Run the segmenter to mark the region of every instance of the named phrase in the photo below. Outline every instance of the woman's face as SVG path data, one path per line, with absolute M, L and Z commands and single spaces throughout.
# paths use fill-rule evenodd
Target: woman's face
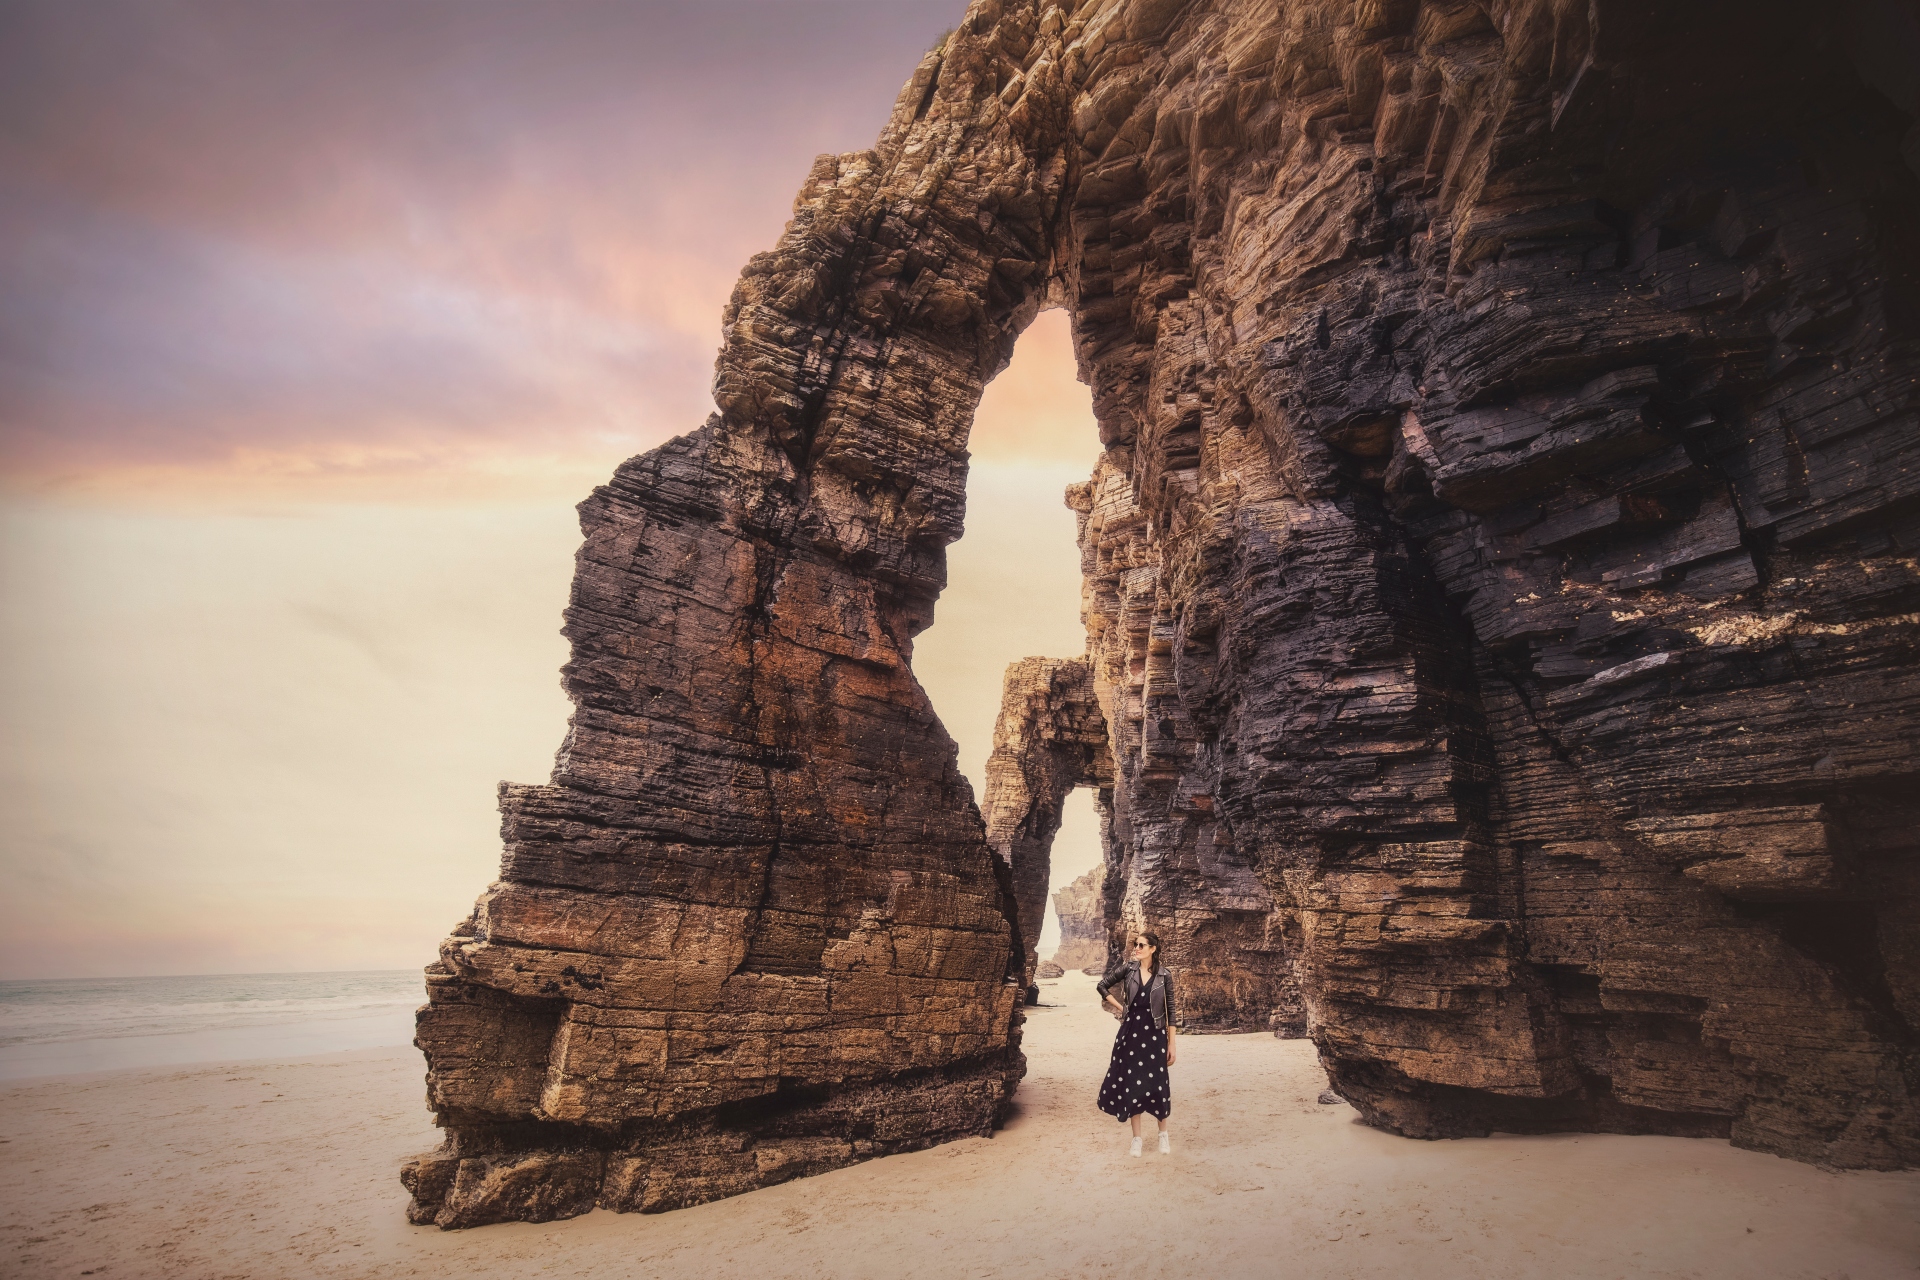
M 1145 937 L 1136 936 L 1133 940 L 1132 947 L 1133 958 L 1145 965 L 1151 966 L 1154 961 L 1155 950 Z

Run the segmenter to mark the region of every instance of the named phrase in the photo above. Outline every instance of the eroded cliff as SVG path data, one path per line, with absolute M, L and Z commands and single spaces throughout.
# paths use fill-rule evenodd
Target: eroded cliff
M 1088 676 L 1106 731 L 1113 786 L 1103 918 L 1159 929 L 1196 1025 L 1305 1027 L 1339 1089 L 1371 1123 L 1413 1135 L 1575 1128 L 1729 1135 L 1740 1144 L 1849 1167 L 1918 1162 L 1920 623 L 1920 190 L 1912 93 L 1884 56 L 1906 29 L 1891 5 L 1622 7 L 1586 0 L 980 0 L 913 76 L 874 150 L 819 161 L 775 250 L 750 262 L 728 308 L 709 424 L 629 464 L 582 506 L 584 542 L 567 622 L 574 721 L 548 786 L 503 788 L 503 877 L 443 950 L 419 1029 L 444 1150 L 409 1167 L 415 1218 L 449 1225 L 611 1208 L 664 1208 L 987 1127 L 1016 1080 L 1027 910 L 908 665 L 961 525 L 968 426 L 981 389 L 1039 306 L 1069 307 L 1106 454 L 1070 502 L 1082 517 Z
M 1108 931 L 1105 916 L 1102 891 L 1106 868 L 1103 862 L 1095 866 L 1052 895 L 1060 930 L 1060 942 L 1051 959 L 1054 964 L 1064 970 L 1108 969 Z
M 1063 803 L 1070 792 L 1082 786 L 1094 789 L 1104 830 L 1110 827 L 1113 774 L 1107 729 L 1085 660 L 1030 658 L 1011 664 L 1004 676 L 1002 703 L 986 768 L 984 811 L 988 841 L 1010 870 L 1025 951 L 1025 978 L 1030 984 L 1038 961 L 1036 946 L 1044 919 L 1050 881 L 1051 845 L 1061 825 Z

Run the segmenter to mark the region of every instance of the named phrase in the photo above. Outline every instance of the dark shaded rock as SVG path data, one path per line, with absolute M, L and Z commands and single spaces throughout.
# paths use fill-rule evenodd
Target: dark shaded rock
M 1057 979 L 1063 976 L 1066 971 L 1058 964 L 1053 961 L 1049 960 L 1040 962 L 1036 971 L 1036 977 L 1043 979 Z
M 1111 805 L 1112 762 L 1108 754 L 1107 730 L 1085 661 L 1074 659 L 1027 658 L 1010 665 L 1004 677 L 1002 704 L 986 769 L 985 817 L 988 842 L 1009 866 L 1018 906 L 1021 935 L 1026 941 L 1025 969 L 1030 975 L 1038 961 L 1034 948 L 1043 924 L 1050 875 L 1052 842 L 1060 827 L 1065 797 L 1078 786 L 1095 787 L 1104 830 Z
M 1163 551 L 1133 488 L 1130 452 L 1116 447 L 1101 459 L 1092 482 L 1069 490 L 1068 503 L 1077 513 L 1086 587 L 1083 596 L 1093 686 L 1108 714 L 1116 780 L 1102 827 L 1109 861 L 1101 892 L 1113 966 L 1127 958 L 1123 941 L 1133 930 L 1149 930 L 1161 939 L 1163 960 L 1179 975 L 1181 1029 L 1191 1032 L 1269 1030 L 1290 1038 L 1306 1035 L 1307 1019 L 1294 974 L 1301 934 L 1289 900 L 1262 877 L 1255 848 L 1237 838 L 1232 814 L 1219 803 L 1220 743 L 1206 729 L 1206 713 L 1183 696 L 1172 640 L 1179 629 L 1178 611 L 1161 572 Z M 1250 455 L 1220 463 L 1246 499 L 1259 492 L 1265 457 Z

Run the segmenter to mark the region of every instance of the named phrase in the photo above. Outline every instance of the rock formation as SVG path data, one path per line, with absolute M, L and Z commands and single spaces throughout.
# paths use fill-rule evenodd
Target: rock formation
M 1235 839 L 1233 817 L 1215 806 L 1219 767 L 1210 757 L 1216 748 L 1173 683 L 1167 591 L 1158 568 L 1162 552 L 1116 453 L 1109 451 L 1089 483 L 1070 488 L 1066 499 L 1079 517 L 1089 660 L 1096 692 L 1111 725 L 1111 752 L 1118 762 L 1101 902 L 1113 964 L 1128 958 L 1121 940 L 1134 929 L 1152 930 L 1161 941 L 1165 961 L 1180 974 L 1180 1023 L 1187 1032 L 1265 1030 L 1290 1038 L 1306 1034 L 1305 1010 L 1296 982 L 1299 921 L 1285 892 L 1277 893 L 1258 872 L 1257 846 Z M 1248 479 L 1258 474 L 1260 459 L 1247 459 Z
M 1082 522 L 1090 663 L 1113 738 L 1116 839 L 1109 911 L 1167 936 L 1172 963 L 1224 983 L 1252 977 L 1263 953 L 1285 958 L 1335 1085 L 1375 1124 L 1421 1135 L 1569 1126 L 1716 1134 L 1805 1159 L 1883 1166 L 1920 1159 L 1912 1076 L 1919 986 L 1912 801 L 1896 798 L 1915 758 L 1916 534 L 1915 182 L 1899 143 L 1913 123 L 1860 83 L 1857 34 L 1784 13 L 1706 7 L 1654 20 L 1556 5 L 1293 7 L 1264 32 L 1255 12 L 1183 9 L 1175 28 L 1216 42 L 1131 64 L 1149 89 L 1089 130 L 1090 164 L 1073 196 L 1079 349 L 1109 450 L 1089 485 L 1068 495 Z M 1285 1023 L 1288 983 L 1277 972 L 1250 992 L 1215 986 L 1219 1006 Z M 1206 941 L 1184 920 L 1232 903 L 1241 939 Z
M 627 463 L 580 507 L 584 537 L 564 628 L 573 648 L 562 678 L 576 709 L 548 786 L 502 786 L 502 877 L 442 947 L 417 1028 L 443 1148 L 407 1166 L 413 1219 L 450 1226 L 690 1204 L 879 1154 L 989 1131 L 1025 1066 L 1018 1048 L 1023 970 L 1011 881 L 991 851 L 954 749 L 909 669 L 913 635 L 928 625 L 963 511 L 967 429 L 981 390 L 1036 307 L 1003 287 L 1043 273 L 1047 221 L 1064 167 L 1057 140 L 992 137 L 972 103 L 991 46 L 970 36 L 923 60 L 875 151 L 819 161 L 778 248 L 750 262 L 728 306 L 714 389 L 720 411 L 702 428 Z
M 1065 970 L 1107 967 L 1109 957 L 1108 932 L 1103 900 L 1104 863 L 1095 866 L 1052 896 L 1060 928 L 1061 940 L 1052 957 L 1053 963 Z M 1103 825 L 1110 821 L 1103 814 Z
M 912 77 L 873 150 L 818 161 L 777 247 L 749 263 L 728 309 L 708 425 L 626 465 L 589 500 L 567 628 L 574 718 L 548 786 L 503 788 L 503 876 L 442 950 L 419 1027 L 444 1148 L 408 1167 L 414 1219 L 447 1225 L 687 1203 L 988 1127 L 1018 1077 L 1023 907 L 909 665 L 963 515 L 966 431 L 981 389 L 1041 305 L 1068 307 L 1106 454 L 1070 502 L 1083 517 L 1089 674 L 1114 766 L 1105 919 L 1159 922 L 1183 979 L 1183 1018 L 1236 1027 L 1285 1020 L 1296 999 L 1336 1088 L 1370 1123 L 1416 1136 L 1569 1128 L 1718 1135 L 1792 1157 L 1867 1168 L 1920 1162 L 1920 791 L 1920 181 L 1910 14 L 1894 4 L 1622 6 L 1603 0 L 979 0 Z
M 984 812 L 988 842 L 1008 865 L 1012 878 L 1029 982 L 1037 961 L 1036 944 L 1044 919 L 1050 875 L 1050 849 L 1062 821 L 1062 806 L 1068 794 L 1079 786 L 1095 787 L 1104 830 L 1111 805 L 1112 763 L 1108 751 L 1108 731 L 1084 660 L 1030 658 L 1011 664 L 1004 677 L 1002 704 L 986 769 Z

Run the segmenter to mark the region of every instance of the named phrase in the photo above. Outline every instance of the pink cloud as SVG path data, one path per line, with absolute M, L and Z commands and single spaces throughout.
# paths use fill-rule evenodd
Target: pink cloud
M 0 17 L 0 171 L 0 474 L 17 487 L 89 487 L 123 474 L 348 475 L 570 458 L 601 466 L 697 425 L 710 408 L 706 393 L 721 307 L 740 264 L 775 238 L 813 154 L 868 145 L 920 53 L 961 10 L 956 0 L 657 4 L 70 4 L 40 0 Z

